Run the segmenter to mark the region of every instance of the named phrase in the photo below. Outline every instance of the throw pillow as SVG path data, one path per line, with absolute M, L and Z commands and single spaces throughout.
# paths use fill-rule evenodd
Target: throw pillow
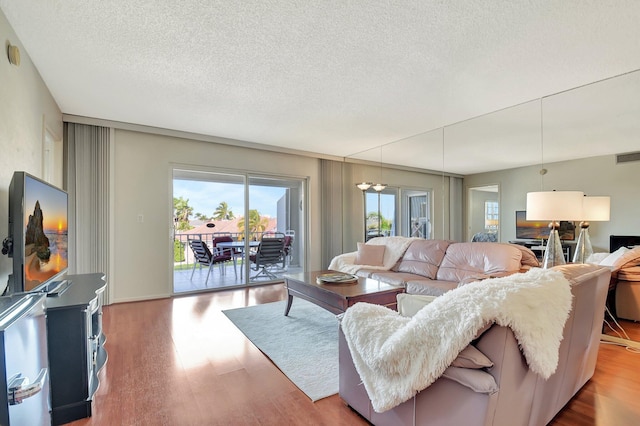
M 625 247 L 621 247 L 609 255 L 600 262 L 600 265 L 605 266 L 613 267 L 616 262 L 627 252 L 629 251 L 629 249 Z
M 460 352 L 458 356 L 451 365 L 455 367 L 467 368 L 476 369 L 485 368 L 489 368 L 493 366 L 493 362 L 487 357 L 482 352 L 472 345 L 468 345 L 467 347 Z
M 411 317 L 415 315 L 419 310 L 433 301 L 437 296 L 420 295 L 403 293 L 401 293 L 396 296 L 398 313 L 403 316 L 407 317 Z
M 383 266 L 383 262 L 385 249 L 385 246 L 381 245 L 370 245 L 362 243 L 357 243 L 358 248 L 356 258 L 354 264 L 362 265 L 375 266 Z
M 470 369 L 455 367 L 448 367 L 443 374 L 443 377 L 445 377 L 471 389 L 476 392 L 491 394 L 498 391 L 498 386 L 493 376 L 485 371 L 474 369 Z
M 635 247 L 627 250 L 613 265 L 614 269 L 624 269 L 632 267 L 639 266 L 640 264 L 640 247 Z
M 606 252 L 606 253 L 602 252 L 604 253 L 597 252 L 599 253 L 594 253 L 589 256 L 585 261 L 585 263 L 595 264 L 599 265 L 605 258 L 609 256 L 610 253 Z

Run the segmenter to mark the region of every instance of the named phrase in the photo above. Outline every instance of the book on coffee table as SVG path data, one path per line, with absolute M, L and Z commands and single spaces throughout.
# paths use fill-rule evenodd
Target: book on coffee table
M 332 283 L 330 284 L 347 283 L 351 283 L 355 282 L 359 279 L 356 275 L 336 272 L 337 273 L 328 273 L 319 275 L 316 279 L 317 283 L 319 284 Z

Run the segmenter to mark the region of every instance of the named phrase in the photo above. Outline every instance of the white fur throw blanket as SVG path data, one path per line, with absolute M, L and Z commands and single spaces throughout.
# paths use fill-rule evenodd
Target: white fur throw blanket
M 358 303 L 346 310 L 341 324 L 355 365 L 376 411 L 381 412 L 388 410 L 405 401 L 437 380 L 463 349 L 474 339 L 481 328 L 491 322 L 511 328 L 521 347 L 530 369 L 546 379 L 555 372 L 558 362 L 558 353 L 564 326 L 571 308 L 572 296 L 569 283 L 559 271 L 534 268 L 527 272 L 467 284 L 446 293 L 424 307 L 413 317 L 404 317 L 386 307 L 365 303 Z
M 411 242 L 419 238 L 396 236 L 390 237 L 379 237 L 373 238 L 365 244 L 380 245 L 384 245 L 385 249 L 382 266 L 354 264 L 358 252 L 351 252 L 336 256 L 331 261 L 328 269 L 354 274 L 359 270 L 364 268 L 378 270 L 390 270 L 404 254 Z

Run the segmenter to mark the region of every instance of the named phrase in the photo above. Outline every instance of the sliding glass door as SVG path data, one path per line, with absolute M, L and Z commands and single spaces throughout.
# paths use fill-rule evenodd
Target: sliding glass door
M 236 287 L 280 281 L 285 272 L 304 270 L 304 195 L 306 184 L 305 179 L 210 171 L 173 169 L 173 266 L 173 293 L 193 292 Z M 265 265 L 260 261 L 260 242 L 264 236 L 287 238 L 280 261 Z
M 393 188 L 387 188 L 379 192 L 370 189 L 365 192 L 365 216 L 366 240 L 380 236 L 392 236 L 397 235 L 396 228 L 397 190 Z
M 249 217 L 262 218 L 256 233 L 253 235 L 253 239 L 258 240 L 264 236 L 282 238 L 285 245 L 283 258 L 274 262 L 271 266 L 253 263 L 249 264 L 252 281 L 259 282 L 264 278 L 281 279 L 283 274 L 287 271 L 297 272 L 303 270 L 304 248 L 304 225 L 303 207 L 304 181 L 300 179 L 291 179 L 260 176 L 249 176 Z
M 402 209 L 404 218 L 403 225 L 403 230 L 402 234 L 406 236 L 430 239 L 432 231 L 431 222 L 431 192 L 427 191 L 405 190 L 403 192 Z

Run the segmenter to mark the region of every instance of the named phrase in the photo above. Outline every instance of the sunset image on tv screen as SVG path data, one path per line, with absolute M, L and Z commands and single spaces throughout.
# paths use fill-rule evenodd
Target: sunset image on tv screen
M 24 275 L 25 281 L 24 290 L 29 291 L 66 269 L 68 265 L 67 248 L 68 244 L 67 205 L 67 194 L 62 191 L 26 176 L 25 180 L 24 219 L 25 232 L 24 259 Z

